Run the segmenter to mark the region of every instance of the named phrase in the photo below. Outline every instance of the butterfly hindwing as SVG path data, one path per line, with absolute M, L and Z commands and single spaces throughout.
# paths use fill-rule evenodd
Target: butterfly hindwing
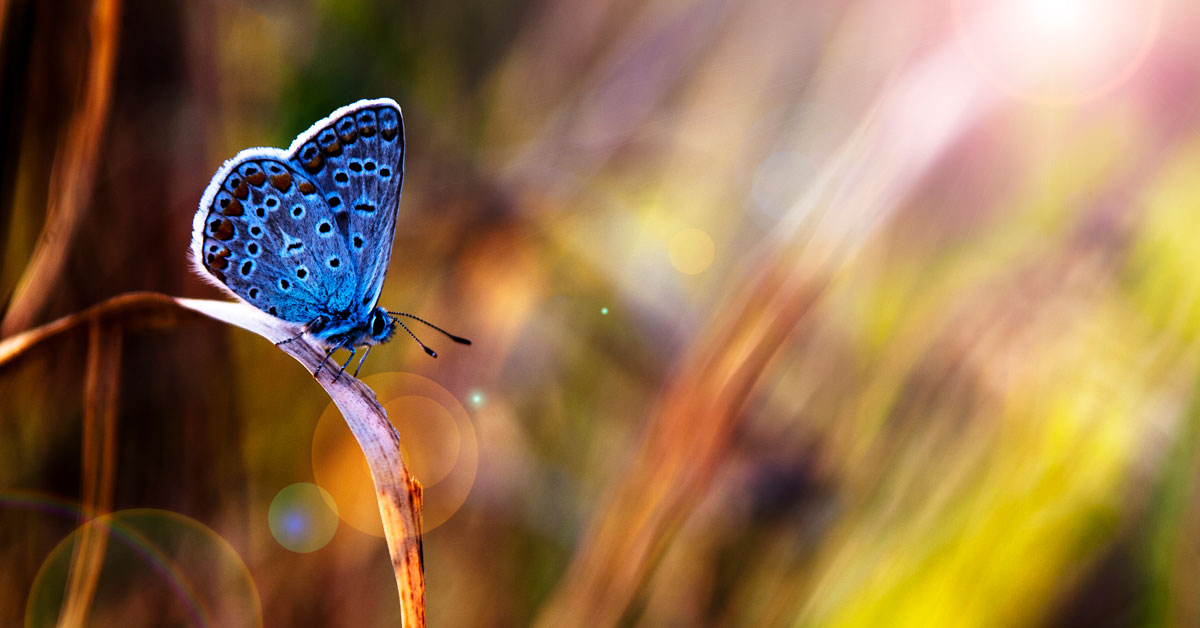
M 291 164 L 293 169 L 310 177 L 320 189 L 324 200 L 333 213 L 338 230 L 355 263 L 358 275 L 354 293 L 354 308 L 366 313 L 374 306 L 379 295 L 390 258 L 403 175 L 405 142 L 400 107 L 389 98 L 361 102 L 340 109 L 302 134 L 293 145 Z
M 275 149 L 249 149 L 225 165 L 211 184 L 199 214 L 205 215 L 203 226 L 197 223 L 198 256 L 197 262 L 234 294 L 267 313 L 295 323 L 308 323 L 320 315 L 340 316 L 351 310 L 358 281 L 353 260 L 337 227 L 335 214 L 328 206 L 316 183 L 290 166 L 283 151 Z

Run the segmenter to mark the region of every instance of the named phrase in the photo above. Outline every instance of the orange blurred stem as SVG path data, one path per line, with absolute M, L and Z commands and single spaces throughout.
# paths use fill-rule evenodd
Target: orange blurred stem
M 336 377 L 338 369 L 325 369 L 317 379 L 339 409 L 364 453 L 373 479 L 389 552 L 397 582 L 402 614 L 402 625 L 406 628 L 422 628 L 425 624 L 425 583 L 423 569 L 421 520 L 422 487 L 409 473 L 402 458 L 399 437 L 372 390 L 353 377 Z M 161 324 L 172 322 L 184 310 L 191 310 L 259 334 L 275 344 L 295 335 L 297 330 L 246 304 L 222 301 L 176 298 L 156 293 L 143 292 L 119 295 L 92 307 L 0 341 L 0 368 L 46 340 L 84 324 L 120 320 L 128 324 Z M 314 374 L 325 355 L 302 337 L 279 347 L 303 365 Z

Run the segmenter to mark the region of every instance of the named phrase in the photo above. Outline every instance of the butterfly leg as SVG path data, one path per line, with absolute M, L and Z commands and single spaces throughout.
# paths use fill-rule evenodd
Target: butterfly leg
M 320 315 L 302 327 L 299 333 L 294 336 L 274 344 L 280 346 L 294 341 L 298 339 L 306 333 L 317 333 L 327 325 L 329 320 L 325 315 Z
M 370 351 L 371 347 L 372 346 L 368 345 L 365 350 L 358 363 L 355 371 L 353 376 L 357 378 L 362 365 Z
M 327 363 L 329 358 L 335 350 L 331 348 L 326 352 L 324 357 L 322 361 L 314 373 L 314 378 L 318 377 L 325 364 Z
M 303 329 L 294 336 L 286 339 L 279 342 L 275 343 L 275 346 L 281 346 L 289 343 L 294 341 L 298 339 L 306 333 L 304 329 Z
M 335 375 L 334 381 L 337 381 L 345 371 L 348 365 L 353 358 L 356 352 L 356 348 L 352 346 L 347 347 L 350 351 L 350 355 L 341 367 L 341 369 L 336 377 Z

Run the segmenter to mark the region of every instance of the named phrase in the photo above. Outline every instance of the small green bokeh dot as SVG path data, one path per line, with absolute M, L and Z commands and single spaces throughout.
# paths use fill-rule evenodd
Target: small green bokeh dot
M 283 547 L 297 553 L 312 552 L 322 548 L 331 540 L 337 529 L 339 520 L 336 507 L 332 497 L 327 491 L 312 483 L 296 483 L 282 489 L 272 501 L 268 511 L 269 526 L 273 536 Z
M 609 308 L 605 306 L 600 309 L 600 313 L 603 315 L 607 315 L 609 312 Z

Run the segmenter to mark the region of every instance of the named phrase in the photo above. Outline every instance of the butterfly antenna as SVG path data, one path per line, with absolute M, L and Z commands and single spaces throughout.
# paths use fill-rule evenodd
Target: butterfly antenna
M 420 341 L 414 333 L 405 325 L 401 321 L 396 321 L 417 343 L 427 354 L 434 358 L 437 358 L 437 353 Z
M 443 334 L 458 344 L 471 345 L 471 341 L 467 339 L 450 333 L 443 329 L 416 316 L 406 313 L 389 311 L 388 313 L 394 316 L 401 316 L 410 318 L 419 322 Z

